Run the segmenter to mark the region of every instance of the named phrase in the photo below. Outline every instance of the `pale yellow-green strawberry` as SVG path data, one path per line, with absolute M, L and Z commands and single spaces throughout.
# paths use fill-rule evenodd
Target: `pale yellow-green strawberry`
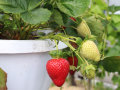
M 85 20 L 81 20 L 83 21 L 78 25 L 77 30 L 77 31 L 79 34 L 80 35 L 83 37 L 87 37 L 85 36 L 91 37 L 91 33 L 90 29 Z
M 93 41 L 89 40 L 87 40 L 84 42 L 83 43 L 81 47 L 80 52 L 81 56 L 82 56 L 87 59 L 95 61 L 99 61 L 100 59 L 100 54 L 98 49 L 96 45 Z

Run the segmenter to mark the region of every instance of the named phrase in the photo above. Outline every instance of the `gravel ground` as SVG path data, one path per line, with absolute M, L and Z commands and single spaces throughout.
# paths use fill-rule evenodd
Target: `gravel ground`
M 78 86 L 80 87 L 76 86 L 71 86 L 67 83 L 66 83 L 62 86 L 62 90 L 86 90 L 82 87 L 84 86 Z M 50 90 L 60 90 L 60 87 L 53 86 L 48 89 Z
M 69 86 L 64 86 L 63 85 L 62 90 L 83 90 L 85 89 L 81 87 Z M 51 87 L 50 86 L 49 90 L 60 90 L 60 88 L 55 86 Z
M 67 87 L 63 87 L 62 90 L 83 90 L 85 89 L 78 87 L 71 86 Z M 52 87 L 48 90 L 60 90 L 60 88 L 58 87 Z

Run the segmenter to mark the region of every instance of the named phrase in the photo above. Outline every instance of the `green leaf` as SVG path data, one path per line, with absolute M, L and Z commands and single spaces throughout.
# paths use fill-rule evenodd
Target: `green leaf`
M 114 75 L 112 78 L 112 82 L 115 84 L 116 84 L 120 81 L 120 77 L 118 75 Z
M 108 7 L 109 11 L 111 11 L 113 13 L 120 10 L 120 6 L 117 6 L 113 5 Z
M 94 12 L 96 14 L 103 14 L 103 12 L 100 7 L 101 6 L 95 5 L 91 7 L 91 12 Z
M 113 23 L 117 23 L 120 22 L 120 15 L 112 15 L 112 20 L 115 22 Z
M 93 1 L 96 5 L 100 6 L 100 7 L 103 11 L 106 7 L 107 8 L 108 5 L 107 4 L 105 1 L 106 0 L 93 0 Z
M 86 18 L 86 21 L 91 31 L 92 35 L 93 35 L 97 36 L 97 40 L 100 41 L 101 41 L 103 34 L 103 32 L 105 28 L 102 23 L 101 20 L 97 19 L 96 18 L 95 16 L 91 16 L 91 17 Z
M 56 10 L 54 10 L 53 13 L 53 17 L 55 21 L 58 25 L 64 25 L 62 16 L 60 12 Z
M 66 34 L 71 35 L 71 36 L 79 36 L 75 28 L 74 28 L 73 27 L 77 27 L 77 24 L 75 22 L 69 19 L 66 25 L 66 29 L 65 29 Z M 72 26 L 74 26 L 72 27 Z
M 0 68 L 0 90 L 7 90 L 6 87 L 7 89 L 6 84 L 7 78 L 7 74 Z
M 120 90 L 120 86 L 118 86 L 116 90 Z
M 19 13 L 17 14 L 24 12 L 29 11 L 33 9 L 39 5 L 41 0 L 0 0 L 0 9 L 1 9 L 8 13 Z
M 90 3 L 90 0 L 62 0 L 58 3 L 57 4 L 58 8 L 63 12 L 71 16 L 76 17 L 80 16 L 82 14 L 87 10 Z
M 104 12 L 102 11 L 106 10 L 108 5 L 107 4 L 105 1 L 106 0 L 90 0 L 92 1 L 91 4 L 92 2 L 91 7 L 91 12 L 94 12 L 96 14 L 100 14 L 104 16 Z
M 111 24 L 108 24 L 107 26 L 108 30 L 108 34 L 112 34 L 113 32 L 113 28 Z
M 107 54 L 106 55 L 107 57 L 114 56 L 119 56 L 120 54 L 120 46 L 116 45 L 114 47 L 110 48 Z
M 51 12 L 49 10 L 41 8 L 39 8 L 37 9 L 23 13 L 21 15 L 22 19 L 26 22 L 32 24 L 36 24 L 43 23 L 49 20 L 50 16 L 51 16 Z
M 120 70 L 120 56 L 114 56 L 110 57 L 107 57 L 103 59 L 105 60 L 101 60 L 100 63 L 104 68 L 106 71 L 111 72 L 119 72 Z
M 120 32 L 120 22 L 115 24 L 114 24 L 118 32 Z

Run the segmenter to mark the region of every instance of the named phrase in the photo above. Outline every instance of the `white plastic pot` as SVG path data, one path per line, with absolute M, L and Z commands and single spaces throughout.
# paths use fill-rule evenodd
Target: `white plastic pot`
M 112 5 L 116 6 L 120 6 L 120 0 L 109 0 L 109 6 L 113 6 Z M 120 14 L 120 10 L 119 10 L 114 13 L 116 14 Z
M 55 50 L 54 43 L 48 40 L 0 40 L 0 68 L 2 68 L 7 74 L 7 86 L 8 90 L 48 90 L 48 89 L 50 85 L 51 81 L 47 73 L 46 68 L 46 63 L 50 58 L 51 60 L 50 54 L 49 56 L 48 51 Z M 61 43 L 58 45 L 59 49 L 65 48 L 67 46 L 62 43 Z
M 109 0 L 109 5 L 112 6 L 110 5 L 120 6 L 120 1 L 118 0 Z

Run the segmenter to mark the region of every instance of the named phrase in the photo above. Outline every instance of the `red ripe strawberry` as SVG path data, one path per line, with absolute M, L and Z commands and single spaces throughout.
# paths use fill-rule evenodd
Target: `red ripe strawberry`
M 52 80 L 55 85 L 59 87 L 63 85 L 67 76 L 69 72 L 69 63 L 66 59 L 60 58 L 58 59 L 52 59 L 48 61 L 46 67 L 48 74 Z
M 67 59 L 70 65 L 73 66 L 77 67 L 78 63 L 78 60 L 76 56 L 72 57 L 68 57 Z M 70 74 L 73 75 L 74 75 L 74 74 L 76 70 L 75 71 L 71 70 L 70 69 Z
M 71 20 L 75 21 L 77 20 L 73 17 L 70 17 Z

